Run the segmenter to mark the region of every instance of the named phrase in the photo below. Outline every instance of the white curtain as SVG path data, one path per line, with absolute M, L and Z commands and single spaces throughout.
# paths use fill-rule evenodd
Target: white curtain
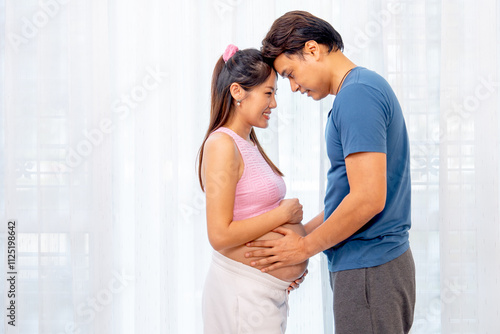
M 402 105 L 411 141 L 412 215 L 411 245 L 417 266 L 417 305 L 412 333 L 496 333 L 499 316 L 500 284 L 500 204 L 499 31 L 500 6 L 496 0 L 392 0 L 316 1 L 212 0 L 208 1 L 58 0 L 0 0 L 0 173 L 1 261 L 0 286 L 4 309 L 0 322 L 1 333 L 201 333 L 201 294 L 211 252 L 206 236 L 205 201 L 197 180 L 195 158 L 208 124 L 210 79 L 215 62 L 229 43 L 257 49 L 273 21 L 288 10 L 304 9 L 328 21 L 341 33 L 346 45 L 345 53 L 358 65 L 377 71 L 391 83 Z M 333 99 L 316 102 L 290 92 L 288 82 L 279 78 L 278 105 L 269 129 L 257 131 L 265 149 L 285 174 L 289 197 L 299 197 L 304 206 L 306 221 L 321 210 L 328 165 L 322 131 Z M 300 289 L 291 293 L 288 333 L 333 333 L 331 295 L 324 256 L 318 255 L 310 260 L 309 275 Z M 9 220 L 15 220 L 15 267 L 9 259 Z M 9 306 L 14 302 L 16 327 L 9 325 Z

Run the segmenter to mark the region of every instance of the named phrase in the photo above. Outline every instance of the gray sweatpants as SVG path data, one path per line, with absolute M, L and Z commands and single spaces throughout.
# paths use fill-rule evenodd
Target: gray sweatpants
M 333 303 L 335 330 L 335 334 L 397 334 L 408 333 L 413 323 L 415 300 L 415 266 L 411 251 L 410 249 L 394 260 L 379 266 L 335 272 L 330 272 L 330 281 L 333 292 Z

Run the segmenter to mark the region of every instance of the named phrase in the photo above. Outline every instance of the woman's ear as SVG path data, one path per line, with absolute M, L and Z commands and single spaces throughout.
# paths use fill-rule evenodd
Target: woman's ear
M 242 100 L 244 96 L 244 91 L 240 84 L 236 83 L 232 83 L 230 87 L 230 92 L 234 100 Z

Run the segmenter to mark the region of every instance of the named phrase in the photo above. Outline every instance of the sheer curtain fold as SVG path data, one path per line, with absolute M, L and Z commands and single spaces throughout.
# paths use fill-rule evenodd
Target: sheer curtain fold
M 357 64 L 382 74 L 394 89 L 402 105 L 411 142 L 412 216 L 411 244 L 417 267 L 417 305 L 412 333 L 494 333 L 500 296 L 499 223 L 500 130 L 499 107 L 499 6 L 495 0 L 463 0 L 314 2 L 218 0 L 212 1 L 70 1 L 64 0 L 28 1 L 0 0 L 0 106 L 1 110 L 0 211 L 3 220 L 0 241 L 2 269 L 6 264 L 6 221 L 13 218 L 18 219 L 18 333 L 201 333 L 201 294 L 212 251 L 206 236 L 205 200 L 196 176 L 196 156 L 209 121 L 211 75 L 214 65 L 228 44 L 258 48 L 272 21 L 289 10 L 304 9 L 332 23 L 344 38 L 346 54 Z M 291 92 L 288 81 L 279 78 L 277 108 L 273 111 L 269 128 L 257 130 L 262 145 L 284 173 L 288 197 L 298 197 L 304 205 L 306 221 L 322 210 L 327 163 L 323 130 L 333 97 L 317 102 Z M 325 259 L 321 253 L 310 260 L 308 278 L 290 297 L 290 313 L 287 333 L 333 333 L 331 296 Z M 8 301 L 5 269 L 0 275 L 4 306 Z M 2 333 L 12 330 L 2 316 Z
M 441 250 L 442 332 L 467 332 L 486 333 L 495 331 L 493 325 L 488 319 L 498 318 L 498 307 L 492 306 L 491 301 L 499 298 L 500 290 L 497 278 L 500 274 L 498 237 L 499 233 L 499 219 L 498 208 L 499 198 L 498 175 L 499 162 L 498 127 L 498 2 L 485 0 L 480 8 L 473 2 L 442 1 L 443 37 L 450 41 L 442 46 L 442 63 L 448 63 L 441 72 L 441 86 L 444 93 L 441 98 L 441 152 L 446 159 L 440 160 Z

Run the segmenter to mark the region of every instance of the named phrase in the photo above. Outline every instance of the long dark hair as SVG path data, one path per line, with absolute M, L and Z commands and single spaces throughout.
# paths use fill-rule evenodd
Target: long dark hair
M 265 82 L 274 69 L 263 59 L 261 52 L 255 49 L 244 49 L 236 52 L 226 63 L 221 56 L 218 60 L 215 66 L 212 78 L 211 91 L 211 99 L 210 122 L 202 144 L 198 153 L 199 157 L 198 162 L 198 175 L 201 188 L 204 190 L 201 173 L 201 169 L 205 143 L 211 133 L 227 123 L 234 110 L 234 100 L 230 92 L 230 87 L 232 83 L 237 83 L 246 91 L 250 91 L 255 87 Z M 276 174 L 283 176 L 281 172 L 273 163 L 266 154 L 260 144 L 252 127 L 250 134 L 250 140 L 255 144 L 265 160 Z

